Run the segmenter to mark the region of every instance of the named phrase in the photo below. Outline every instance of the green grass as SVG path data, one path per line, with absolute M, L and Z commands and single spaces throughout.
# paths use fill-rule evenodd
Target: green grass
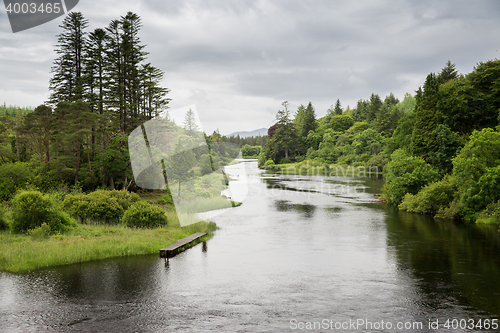
M 125 227 L 121 225 L 108 226 L 98 225 L 80 225 L 68 234 L 46 237 L 39 239 L 25 235 L 18 235 L 7 232 L 0 232 L 0 270 L 11 272 L 24 272 L 46 267 L 57 266 L 115 257 L 134 255 L 158 253 L 159 249 L 169 245 L 196 232 L 209 232 L 215 230 L 215 223 L 200 222 L 182 228 L 177 225 L 153 229 L 134 229 Z

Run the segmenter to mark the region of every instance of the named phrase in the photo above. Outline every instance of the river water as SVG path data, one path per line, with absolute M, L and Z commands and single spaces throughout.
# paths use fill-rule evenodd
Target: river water
M 197 245 L 166 262 L 157 255 L 128 257 L 46 269 L 24 274 L 0 273 L 0 332 L 307 332 L 499 332 L 493 328 L 500 315 L 500 241 L 495 227 L 460 226 L 422 216 L 399 212 L 375 201 L 373 194 L 381 192 L 382 180 L 373 178 L 263 175 L 253 161 L 228 168 L 235 180 L 233 189 L 244 187 L 241 195 L 246 196 L 243 205 L 213 217 L 220 228 L 209 242 Z M 238 191 L 234 189 L 234 199 L 238 199 Z M 484 328 L 483 323 L 491 325 L 489 330 Z

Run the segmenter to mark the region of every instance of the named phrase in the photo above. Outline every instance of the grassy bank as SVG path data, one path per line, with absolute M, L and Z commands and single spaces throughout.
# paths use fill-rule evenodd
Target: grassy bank
M 200 222 L 185 227 L 171 226 L 153 229 L 134 229 L 125 227 L 121 225 L 80 225 L 68 234 L 37 238 L 31 236 L 12 234 L 8 232 L 0 232 L 0 271 L 23 272 L 45 267 L 62 265 L 122 256 L 158 253 L 158 250 L 196 232 L 206 232 L 215 230 L 215 223 Z

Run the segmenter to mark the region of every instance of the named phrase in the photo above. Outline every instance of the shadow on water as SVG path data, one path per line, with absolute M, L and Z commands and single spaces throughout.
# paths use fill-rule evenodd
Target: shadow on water
M 277 211 L 282 212 L 286 212 L 293 211 L 299 213 L 303 219 L 304 218 L 309 219 L 313 217 L 316 209 L 316 206 L 309 204 L 291 204 L 289 201 L 285 200 L 275 200 L 274 205 Z
M 459 225 L 443 220 L 435 220 L 429 216 L 413 214 L 398 211 L 394 208 L 387 207 L 387 227 L 388 233 L 387 244 L 395 250 L 399 268 L 409 271 L 423 294 L 428 307 L 437 310 L 444 309 L 454 302 L 458 302 L 465 307 L 473 307 L 500 316 L 500 244 L 496 226 Z

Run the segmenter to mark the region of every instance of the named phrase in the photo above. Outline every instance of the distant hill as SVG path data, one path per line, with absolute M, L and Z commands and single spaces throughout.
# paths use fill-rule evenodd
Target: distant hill
M 245 131 L 235 132 L 225 136 L 228 136 L 226 137 L 233 136 L 237 136 L 239 133 L 240 137 L 240 138 L 244 138 L 249 137 L 262 135 L 261 136 L 267 135 L 268 128 L 262 128 L 251 131 Z

